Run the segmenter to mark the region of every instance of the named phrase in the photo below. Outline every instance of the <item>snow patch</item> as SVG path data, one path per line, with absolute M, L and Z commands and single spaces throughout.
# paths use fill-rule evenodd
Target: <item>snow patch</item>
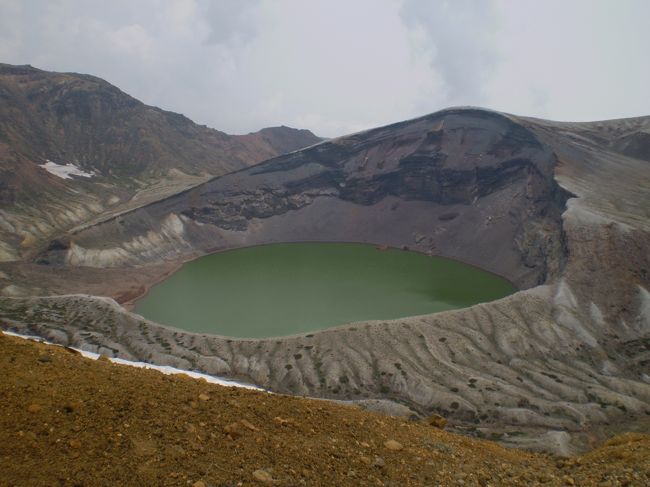
M 94 176 L 94 172 L 86 172 L 82 170 L 76 166 L 72 164 L 63 164 L 65 165 L 58 164 L 50 160 L 46 160 L 45 164 L 41 166 L 46 170 L 52 174 L 63 179 L 72 179 L 72 176 L 88 177 L 87 178 Z
M 638 287 L 640 303 L 639 317 L 640 329 L 641 332 L 645 332 L 650 331 L 650 292 L 643 287 L 639 285 Z
M 167 375 L 178 374 L 184 374 L 195 379 L 203 379 L 210 383 L 228 387 L 237 387 L 261 391 L 270 392 L 259 387 L 249 384 L 228 380 L 197 372 L 178 369 L 170 366 L 163 366 L 142 362 L 136 362 L 118 358 L 108 358 L 111 362 L 122 365 L 155 370 Z M 50 345 L 61 346 L 57 344 L 49 342 L 39 337 L 23 335 L 8 331 L 2 330 L 5 335 L 36 341 Z M 90 359 L 95 360 L 99 359 L 100 354 L 79 349 L 72 347 L 67 347 L 79 352 L 83 356 Z

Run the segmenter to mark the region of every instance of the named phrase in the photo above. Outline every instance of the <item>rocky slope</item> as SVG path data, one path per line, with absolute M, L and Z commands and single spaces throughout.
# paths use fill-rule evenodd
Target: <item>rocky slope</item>
M 145 105 L 103 80 L 89 75 L 47 72 L 32 67 L 0 64 L 0 243 L 0 260 L 15 260 L 32 250 L 42 240 L 98 216 L 116 213 L 165 196 L 214 176 L 245 167 L 276 155 L 310 145 L 321 140 L 308 131 L 278 127 L 243 136 L 234 136 L 195 124 L 184 116 Z M 65 167 L 75 170 L 77 175 L 65 177 Z
M 3 406 L 0 416 L 0 460 L 3 466 L 1 485 L 125 485 L 196 486 L 302 485 L 319 486 L 521 485 L 640 486 L 650 482 L 650 436 L 630 433 L 613 439 L 585 456 L 561 459 L 504 448 L 488 441 L 471 439 L 447 433 L 425 422 L 406 421 L 336 404 L 211 385 L 197 380 L 82 358 L 72 350 L 38 344 L 0 334 L 0 360 L 4 373 L 0 378 L 0 394 Z
M 264 340 L 241 340 L 187 333 L 143 320 L 110 300 L 81 295 L 3 299 L 0 304 L 5 327 L 111 355 L 163 363 L 248 380 L 280 392 L 350 400 L 390 399 L 393 411 L 422 416 L 436 412 L 449 418 L 453 428 L 477 435 L 494 435 L 509 443 L 567 453 L 622 428 L 647 428 L 650 405 L 650 174 L 644 142 L 650 127 L 650 117 L 585 124 L 555 123 L 476 109 L 451 109 L 416 119 L 329 141 L 212 180 L 194 188 L 80 230 L 58 240 L 28 264 L 0 266 L 5 278 L 4 294 L 98 293 L 127 302 L 184 260 L 215 250 L 276 241 L 314 240 L 367 242 L 408 248 L 463 260 L 507 277 L 523 290 L 502 300 L 452 312 L 380 322 L 354 324 L 307 335 Z

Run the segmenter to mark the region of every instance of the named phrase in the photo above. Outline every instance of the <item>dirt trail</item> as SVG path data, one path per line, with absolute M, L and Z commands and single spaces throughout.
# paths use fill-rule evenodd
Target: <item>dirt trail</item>
M 216 386 L 184 376 L 167 376 L 158 372 L 116 365 L 104 360 L 93 361 L 67 349 L 0 335 L 0 363 L 4 372 L 0 377 L 0 486 L 96 486 L 111 485 L 220 487 L 261 485 L 298 486 L 518 485 L 641 486 L 650 485 L 650 436 L 628 433 L 581 457 L 563 459 L 504 448 L 494 443 L 456 436 L 422 422 L 411 422 L 326 402 Z

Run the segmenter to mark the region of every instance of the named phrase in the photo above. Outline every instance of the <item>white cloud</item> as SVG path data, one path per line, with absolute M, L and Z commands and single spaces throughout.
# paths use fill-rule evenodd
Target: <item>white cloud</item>
M 483 100 L 483 85 L 490 74 L 497 57 L 493 37 L 497 24 L 493 2 L 482 0 L 443 0 L 435 2 L 424 0 L 404 0 L 400 13 L 409 29 L 414 48 L 426 55 L 435 71 L 442 78 L 445 100 L 452 104 L 481 104 Z
M 583 121 L 641 115 L 650 115 L 650 98 L 647 94 L 647 87 L 650 83 L 650 31 L 646 28 L 650 16 L 650 2 L 643 0 L 574 0 L 570 1 L 548 0 L 544 2 L 501 0 L 495 4 L 502 27 L 496 32 L 495 43 L 501 59 L 486 87 L 488 95 L 487 104 L 494 108 L 521 114 L 564 120 Z
M 451 105 L 475 104 L 526 115 L 579 120 L 650 114 L 650 66 L 648 62 L 650 3 L 644 0 L 575 0 L 571 2 L 522 0 L 311 0 L 114 0 L 110 2 L 83 0 L 0 0 L 0 55 L 3 62 L 34 65 L 45 69 L 91 73 L 106 79 L 142 101 L 182 113 L 199 122 L 233 133 L 251 132 L 264 126 L 284 124 L 309 128 L 322 135 L 333 136 L 415 116 Z
M 133 56 L 142 61 L 146 61 L 150 60 L 154 50 L 154 41 L 140 24 L 133 24 L 121 27 L 116 30 L 109 33 L 108 38 L 112 45 L 115 49 L 121 51 L 122 55 L 128 55 Z

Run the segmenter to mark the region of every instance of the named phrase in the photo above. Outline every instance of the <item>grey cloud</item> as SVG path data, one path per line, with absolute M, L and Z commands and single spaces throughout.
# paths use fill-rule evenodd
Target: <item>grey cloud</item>
M 239 45 L 250 41 L 255 35 L 257 31 L 257 23 L 255 15 L 258 9 L 260 4 L 259 0 L 220 0 L 201 4 L 205 13 L 205 19 L 209 27 L 209 34 L 206 40 L 207 44 L 226 44 Z
M 233 133 L 245 133 L 266 126 L 284 124 L 308 128 L 323 136 L 333 136 L 416 116 L 456 104 L 481 105 L 524 115 L 581 120 L 650 114 L 650 65 L 648 61 L 650 1 L 644 0 L 543 0 L 158 0 L 0 0 L 0 62 L 30 64 L 43 69 L 90 73 L 103 78 L 146 103 L 182 113 L 200 123 Z
M 400 13 L 405 23 L 413 31 L 417 48 L 425 50 L 435 71 L 441 76 L 444 82 L 446 100 L 451 104 L 480 104 L 484 96 L 483 85 L 485 80 L 498 58 L 491 36 L 497 21 L 492 0 L 456 0 L 452 1 L 404 0 Z

